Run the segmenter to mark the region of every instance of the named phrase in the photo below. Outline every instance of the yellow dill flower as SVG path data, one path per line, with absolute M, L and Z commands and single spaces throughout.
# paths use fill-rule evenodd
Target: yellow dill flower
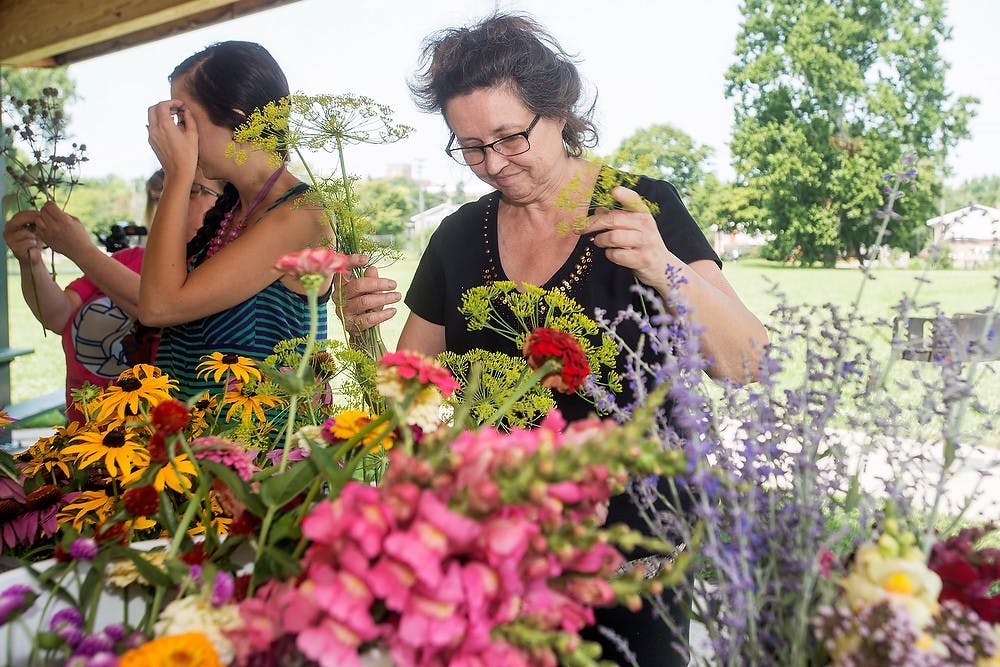
M 264 409 L 284 405 L 283 399 L 267 393 L 257 393 L 257 389 L 261 386 L 254 383 L 244 383 L 235 390 L 227 391 L 223 401 L 224 405 L 231 405 L 224 418 L 230 422 L 236 414 L 240 414 L 242 424 L 251 424 L 255 418 L 262 422 L 266 420 Z
M 70 521 L 76 531 L 82 531 L 85 525 L 92 525 L 97 526 L 103 524 L 111 515 L 115 508 L 115 499 L 102 490 L 94 490 L 81 492 L 57 514 L 57 520 L 61 526 Z
M 115 415 L 120 420 L 141 415 L 141 406 L 150 409 L 162 401 L 170 397 L 170 389 L 176 389 L 176 383 L 154 366 L 141 364 L 123 372 L 115 382 L 107 387 L 99 400 L 99 410 L 95 421 L 101 422 Z
M 79 467 L 85 468 L 96 463 L 103 463 L 109 475 L 113 477 L 130 474 L 135 468 L 148 466 L 150 454 L 140 440 L 137 429 L 125 428 L 112 425 L 81 432 L 74 437 L 72 444 L 64 448 L 64 454 L 76 456 Z
M 245 383 L 251 380 L 261 380 L 261 374 L 252 359 L 234 354 L 225 354 L 218 352 L 213 353 L 202 357 L 203 361 L 198 365 L 198 376 L 207 378 L 211 375 L 213 382 L 220 382 L 228 374 Z

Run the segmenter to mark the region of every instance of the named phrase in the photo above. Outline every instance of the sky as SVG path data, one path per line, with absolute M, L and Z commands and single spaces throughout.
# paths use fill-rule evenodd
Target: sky
M 390 164 L 410 164 L 414 176 L 433 186 L 451 189 L 461 180 L 471 192 L 481 188 L 468 169 L 455 164 L 442 152 L 449 136 L 441 116 L 417 111 L 405 86 L 418 67 L 419 49 L 425 36 L 440 28 L 471 23 L 498 7 L 527 12 L 549 29 L 567 51 L 574 53 L 589 90 L 597 94 L 598 153 L 607 154 L 635 130 L 657 123 L 672 124 L 715 152 L 709 167 L 725 180 L 732 177 L 728 148 L 733 106 L 724 93 L 724 73 L 735 60 L 734 52 L 740 17 L 738 0 L 599 0 L 463 0 L 423 2 L 408 0 L 302 0 L 274 9 L 69 66 L 80 99 L 72 108 L 72 133 L 87 145 L 90 162 L 83 167 L 86 178 L 114 174 L 129 178 L 146 178 L 158 165 L 148 145 L 145 129 L 147 107 L 170 96 L 167 76 L 181 60 L 214 42 L 234 39 L 256 41 L 265 46 L 284 69 L 292 90 L 307 93 L 351 93 L 370 97 L 393 108 L 397 121 L 415 128 L 409 138 L 392 145 L 350 147 L 347 154 L 347 171 L 361 177 L 384 177 Z M 946 0 L 954 39 L 943 46 L 944 59 L 952 65 L 945 81 L 950 92 L 979 97 L 978 115 L 971 122 L 972 138 L 961 143 L 949 158 L 952 185 L 979 176 L 1000 174 L 1000 68 L 991 65 L 1000 22 L 1000 0 Z M 309 161 L 323 170 L 326 158 L 318 155 Z

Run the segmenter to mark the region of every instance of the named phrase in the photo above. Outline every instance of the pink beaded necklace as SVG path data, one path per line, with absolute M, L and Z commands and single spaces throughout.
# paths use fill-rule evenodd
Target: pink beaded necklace
M 238 222 L 233 221 L 235 212 L 240 203 L 238 199 L 225 215 L 217 232 L 210 242 L 206 254 L 206 258 L 214 255 L 225 246 L 240 236 L 247 226 L 250 217 L 270 191 L 281 175 L 285 170 L 286 166 L 283 162 L 280 167 L 270 176 L 246 212 Z

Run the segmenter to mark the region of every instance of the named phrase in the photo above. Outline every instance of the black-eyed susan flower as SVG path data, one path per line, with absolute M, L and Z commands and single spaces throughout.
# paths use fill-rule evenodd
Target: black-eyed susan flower
M 115 507 L 115 499 L 103 490 L 91 490 L 67 495 L 68 502 L 57 515 L 57 520 L 61 526 L 69 522 L 78 531 L 83 531 L 85 526 L 98 526 L 104 524 L 114 511 Z
M 58 472 L 64 480 L 71 477 L 71 470 L 74 465 L 75 457 L 65 455 L 62 451 L 52 446 L 53 437 L 41 439 L 26 451 L 18 456 L 18 465 L 21 471 L 28 477 L 35 477 L 41 475 L 48 477 Z
M 119 421 L 140 415 L 143 407 L 150 409 L 162 401 L 170 398 L 170 389 L 176 389 L 176 383 L 155 366 L 140 364 L 123 372 L 116 381 L 107 387 L 98 402 L 99 407 L 96 421 L 102 422 L 115 416 Z
M 245 383 L 252 380 L 259 381 L 262 375 L 252 359 L 234 354 L 225 354 L 218 352 L 201 357 L 205 360 L 198 365 L 198 377 L 211 377 L 214 382 L 221 382 L 223 378 L 230 374 L 235 378 Z
M 255 420 L 262 422 L 266 420 L 265 409 L 281 406 L 285 402 L 281 398 L 267 393 L 259 392 L 261 386 L 255 382 L 238 384 L 234 390 L 227 391 L 224 398 L 224 405 L 230 405 L 225 417 L 226 421 L 231 421 L 238 414 L 243 424 L 249 424 Z
M 188 491 L 192 488 L 192 480 L 197 474 L 197 470 L 186 454 L 180 453 L 171 460 L 157 464 L 159 467 L 151 483 L 158 492 L 168 488 L 181 493 Z M 131 474 L 123 476 L 121 480 L 124 485 L 132 484 L 144 474 L 148 468 L 135 469 Z
M 128 475 L 138 468 L 147 466 L 150 459 L 148 451 L 143 445 L 136 429 L 119 426 L 112 424 L 80 432 L 75 437 L 72 444 L 64 448 L 63 452 L 67 455 L 75 456 L 80 468 L 85 468 L 96 463 L 102 463 L 110 476 Z
M 218 409 L 218 397 L 214 394 L 210 394 L 206 393 L 194 403 L 191 409 L 191 418 L 188 427 L 192 438 L 196 438 L 209 430 L 210 425 L 208 420 L 213 419 Z

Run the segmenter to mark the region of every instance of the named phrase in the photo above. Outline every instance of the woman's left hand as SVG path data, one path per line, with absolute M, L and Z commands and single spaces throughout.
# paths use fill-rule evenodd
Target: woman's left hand
M 607 258 L 616 264 L 632 269 L 639 280 L 648 286 L 658 289 L 666 283 L 666 269 L 669 264 L 679 265 L 681 261 L 667 249 L 656 223 L 644 201 L 636 192 L 622 186 L 616 186 L 610 193 L 624 208 L 614 210 L 598 209 L 596 213 L 588 218 L 586 225 L 576 232 L 580 234 L 595 233 L 594 244 L 605 249 Z
M 196 122 L 192 113 L 186 113 L 182 102 L 177 100 L 167 100 L 149 107 L 148 112 L 148 127 L 149 142 L 163 168 L 165 174 L 193 181 L 198 159 L 198 136 Z

